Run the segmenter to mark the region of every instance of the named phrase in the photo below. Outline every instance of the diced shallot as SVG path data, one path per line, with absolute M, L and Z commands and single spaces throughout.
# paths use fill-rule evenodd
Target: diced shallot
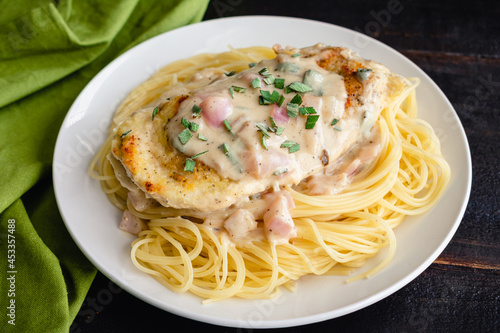
M 120 223 L 119 228 L 124 231 L 125 231 L 134 235 L 138 235 L 140 231 L 144 230 L 146 227 L 145 223 L 139 218 L 131 213 L 129 210 L 125 210 L 123 213 L 121 222 Z
M 233 106 L 229 98 L 218 96 L 209 96 L 204 99 L 199 105 L 202 110 L 203 120 L 210 125 L 214 127 L 218 127 L 222 126 L 222 122 L 231 114 L 233 110 Z
M 136 191 L 130 191 L 128 194 L 128 198 L 130 201 L 132 205 L 137 211 L 141 212 L 145 210 L 153 205 L 153 199 L 146 198 L 145 193 L 139 190 L 134 190 Z
M 286 206 L 288 210 L 295 208 L 295 204 L 291 195 L 287 190 L 281 190 L 279 191 L 275 191 L 268 193 L 267 193 L 263 196 L 265 200 L 267 200 L 270 204 L 280 197 L 284 197 L 286 199 L 287 205 L 288 206 Z

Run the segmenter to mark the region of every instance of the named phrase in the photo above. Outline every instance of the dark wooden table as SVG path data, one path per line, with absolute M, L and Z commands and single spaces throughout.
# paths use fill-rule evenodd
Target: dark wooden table
M 366 308 L 342 317 L 310 325 L 285 329 L 290 332 L 328 331 L 345 332 L 500 332 L 500 93 L 500 3 L 493 1 L 419 1 L 415 0 L 359 1 L 355 2 L 324 0 L 320 1 L 212 0 L 204 19 L 244 15 L 275 15 L 308 18 L 358 30 L 383 42 L 405 55 L 423 69 L 444 91 L 460 117 L 469 141 L 473 165 L 473 179 L 471 196 L 463 221 L 450 243 L 436 261 L 416 279 L 394 294 Z M 116 292 L 103 304 L 97 301 L 100 291 L 110 289 L 110 281 L 99 272 L 70 332 L 144 332 L 146 328 L 158 327 L 167 330 L 178 328 L 189 331 L 237 332 L 246 330 L 208 325 L 176 316 L 156 308 L 123 291 Z M 399 5 L 400 12 L 384 17 L 382 11 L 393 5 Z

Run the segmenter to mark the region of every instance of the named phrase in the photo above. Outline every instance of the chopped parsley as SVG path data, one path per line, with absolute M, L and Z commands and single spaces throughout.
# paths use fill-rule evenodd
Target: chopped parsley
M 356 73 L 357 77 L 362 81 L 366 80 L 370 75 L 372 71 L 371 69 L 359 68 Z
M 284 87 L 285 79 L 281 78 L 275 78 L 274 80 L 274 84 L 277 89 L 283 89 Z
M 159 108 L 157 107 L 156 106 L 153 110 L 152 115 L 152 119 L 153 121 L 158 112 Z
M 275 103 L 279 104 L 277 105 L 281 107 L 285 99 L 285 98 L 281 93 L 280 95 L 277 102 Z
M 199 106 L 195 105 L 194 104 L 192 109 L 193 115 L 193 117 L 199 117 L 201 116 L 201 112 L 202 110 Z
M 299 150 L 300 150 L 300 144 L 299 144 L 295 142 L 290 140 L 285 140 L 280 146 L 280 148 L 288 148 L 288 152 L 291 153 L 293 153 Z
M 195 123 L 196 122 L 191 122 L 190 125 L 189 129 L 193 132 L 197 132 L 199 128 L 199 124 Z
M 254 78 L 256 79 L 252 80 L 251 85 L 252 83 L 252 86 L 254 89 L 262 87 L 261 86 L 261 82 L 259 78 Z
M 182 145 L 185 145 L 189 140 L 192 136 L 191 132 L 190 130 L 186 128 L 178 135 L 178 137 Z
M 288 169 L 284 167 L 282 168 L 280 168 L 274 171 L 273 174 L 273 175 L 277 176 L 288 172 Z
M 242 93 L 246 92 L 246 88 L 241 87 L 237 86 L 232 86 L 229 88 L 229 92 L 232 98 L 234 99 L 234 95 L 233 93 L 235 92 Z
M 188 121 L 188 120 L 183 117 L 182 117 L 181 121 L 181 125 L 193 132 L 195 132 L 199 129 L 199 125 L 197 123 Z
M 266 150 L 268 150 L 267 141 L 267 140 L 266 136 L 262 135 L 261 139 L 261 143 L 262 147 Z
M 301 115 L 305 115 L 316 114 L 316 110 L 312 107 L 301 107 L 299 108 L 299 112 Z
M 270 133 L 269 135 L 266 125 L 262 123 L 256 123 L 256 126 L 262 133 L 265 137 L 270 137 Z
M 191 172 L 193 172 L 195 167 L 196 163 L 193 159 L 189 158 L 187 158 L 185 162 L 185 164 L 184 171 Z
M 300 95 L 301 94 L 297 94 L 292 98 L 291 103 L 294 103 L 298 105 L 302 104 L 302 99 Z
M 239 164 L 237 159 L 234 156 L 229 150 L 228 146 L 224 143 L 220 148 L 221 148 L 223 152 L 229 160 L 233 165 L 238 165 L 239 171 L 242 172 L 243 172 L 242 168 L 237 164 Z
M 246 88 L 241 87 L 237 86 L 232 86 L 235 92 L 242 93 L 246 92 Z
M 261 90 L 260 91 L 261 96 L 259 96 L 259 104 L 262 105 L 266 105 L 273 104 L 273 102 L 271 99 L 271 94 L 269 91 Z
M 316 123 L 319 118 L 319 115 L 308 115 L 306 121 L 305 128 L 308 129 L 313 129 Z
M 260 90 L 259 103 L 261 105 L 266 105 L 275 103 L 281 106 L 284 101 L 284 96 L 274 89 L 272 93 L 270 91 L 262 90 Z
M 302 93 L 309 92 L 313 90 L 310 86 L 298 81 L 292 83 L 288 86 L 291 90 Z
M 336 118 L 335 117 L 331 123 L 331 126 L 333 126 L 333 129 L 338 131 L 342 131 L 342 128 L 338 126 L 334 126 L 339 122 L 339 119 Z
M 271 127 L 269 129 L 277 135 L 279 136 L 280 135 L 283 133 L 284 129 L 283 127 L 279 127 L 275 122 L 273 117 L 271 115 L 270 117 Z
M 236 138 L 236 134 L 233 131 L 231 126 L 227 120 L 224 120 L 223 123 L 228 132 L 235 138 Z
M 258 73 L 263 76 L 266 77 L 271 75 L 271 74 L 268 68 L 266 67 L 265 67 L 261 69 Z
M 233 71 L 228 72 L 230 73 L 223 73 L 228 77 L 232 76 L 236 74 L 237 73 L 233 70 Z
M 289 102 L 291 103 L 287 103 L 287 112 L 288 116 L 292 118 L 296 118 L 298 114 L 299 105 L 295 103 Z
M 191 157 L 186 159 L 184 171 L 193 172 L 195 167 L 196 163 L 194 160 L 200 156 L 208 152 L 210 150 L 206 150 L 206 151 L 201 152 Z
M 181 121 L 181 125 L 185 127 L 185 128 L 189 128 L 190 126 L 190 122 L 183 117 L 182 117 Z
M 278 71 L 292 73 L 296 73 L 298 72 L 300 68 L 297 64 L 293 63 L 284 62 L 279 64 L 276 69 Z
M 271 116 L 269 116 L 270 121 L 271 125 L 273 128 L 277 127 L 276 123 L 275 122 L 273 117 Z
M 120 138 L 123 138 L 131 132 L 133 130 L 129 130 L 121 134 Z
M 191 157 L 192 160 L 193 158 L 193 160 L 206 153 L 210 151 L 209 150 L 205 150 L 207 151 L 204 151 L 194 155 L 194 156 Z

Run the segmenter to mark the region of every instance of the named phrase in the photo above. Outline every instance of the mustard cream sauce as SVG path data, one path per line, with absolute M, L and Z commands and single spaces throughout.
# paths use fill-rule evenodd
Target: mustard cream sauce
M 342 76 L 319 67 L 315 57 L 297 56 L 281 53 L 274 59 L 262 61 L 254 67 L 230 77 L 224 78 L 193 92 L 192 96 L 182 103 L 177 114 L 166 126 L 173 146 L 187 156 L 193 156 L 206 151 L 196 159 L 215 169 L 221 176 L 242 182 L 259 180 L 266 188 L 275 184 L 297 184 L 303 179 L 321 171 L 328 163 L 325 159 L 336 160 L 353 138 L 358 137 L 362 120 L 362 116 L 342 119 L 346 97 L 346 92 Z M 302 82 L 307 72 L 315 71 L 318 78 L 319 89 L 304 93 L 276 88 L 274 84 L 268 84 L 264 81 L 266 77 L 260 74 L 265 68 L 276 79 L 284 79 L 284 87 L 294 82 Z M 298 114 L 295 118 L 288 116 L 287 105 L 298 93 L 302 100 L 300 107 L 312 107 L 319 117 L 313 128 L 306 129 L 307 115 Z M 183 118 L 198 125 L 197 133 L 187 143 L 180 142 L 179 135 L 186 129 L 181 123 Z M 262 105 L 259 101 L 263 91 L 271 93 L 276 90 L 284 99 L 280 107 L 277 103 Z M 291 152 L 284 142 L 293 142 L 301 148 L 296 151 Z M 193 116 L 193 109 L 195 105 L 201 108 L 200 116 Z M 280 133 L 272 132 L 273 125 L 284 130 Z M 253 88 L 252 81 L 257 79 L 260 83 L 260 87 Z M 342 120 L 336 127 L 331 125 L 335 120 Z M 268 135 L 263 134 L 262 127 Z M 215 122 L 211 120 L 218 117 Z

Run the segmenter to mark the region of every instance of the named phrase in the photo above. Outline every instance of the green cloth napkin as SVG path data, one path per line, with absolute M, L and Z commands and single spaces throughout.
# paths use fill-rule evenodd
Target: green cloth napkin
M 56 205 L 51 176 L 51 166 L 54 147 L 58 131 L 69 108 L 81 90 L 103 67 L 127 49 L 160 33 L 202 20 L 209 0 L 82 0 L 78 1 L 64 0 L 57 1 L 39 0 L 0 0 L 0 249 L 0 276 L 1 280 L 0 311 L 0 332 L 68 332 L 72 323 L 82 304 L 97 271 L 75 245 L 63 223 Z

